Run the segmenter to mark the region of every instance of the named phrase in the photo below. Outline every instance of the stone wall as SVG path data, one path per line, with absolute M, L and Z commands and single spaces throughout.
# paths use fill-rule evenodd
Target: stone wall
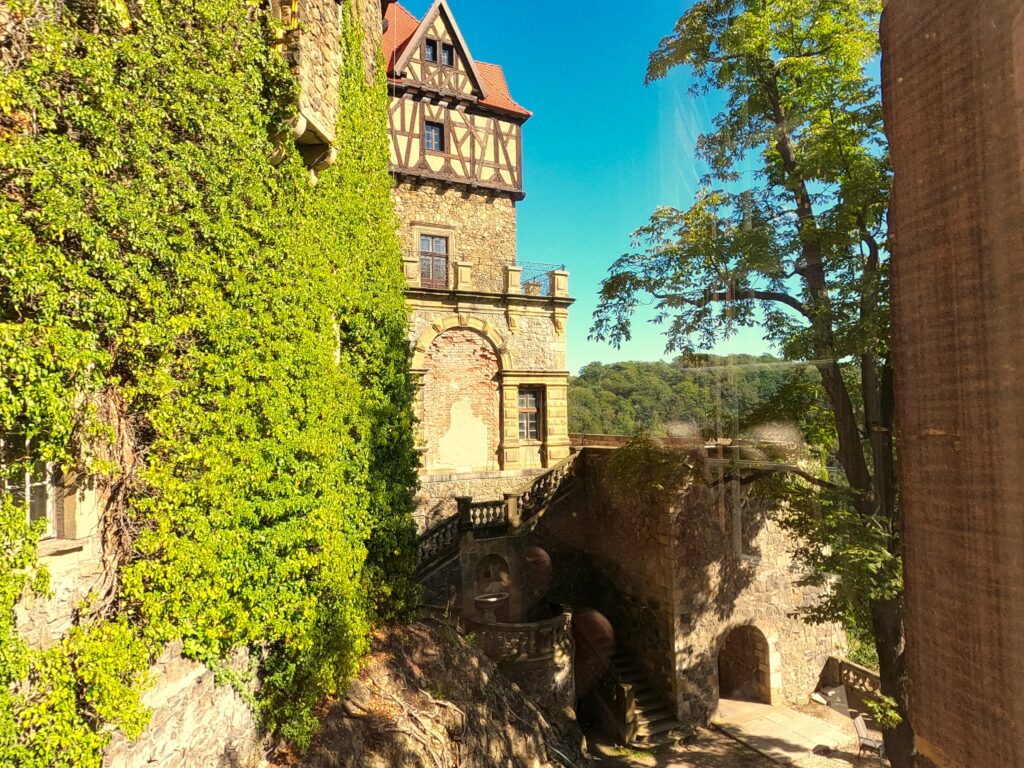
M 426 451 L 423 461 L 427 472 L 446 471 L 469 472 L 495 470 L 500 468 L 498 451 L 501 441 L 500 395 L 498 378 L 499 368 L 497 352 L 489 341 L 473 329 L 450 329 L 435 338 L 427 352 L 426 361 L 427 373 L 423 376 L 421 396 L 424 407 L 420 427 Z
M 724 493 L 714 489 L 702 450 L 660 452 L 659 458 L 633 466 L 613 463 L 615 450 L 584 449 L 576 494 L 555 514 L 549 514 L 537 530 L 538 543 L 552 554 L 558 587 L 552 598 L 569 602 L 576 611 L 590 606 L 602 612 L 614 625 L 617 645 L 627 648 L 667 699 L 674 701 L 680 720 L 693 723 L 706 722 L 718 705 L 718 652 L 734 628 L 752 626 L 764 637 L 768 650 L 767 682 L 773 702 L 806 703 L 829 656 L 843 652 L 843 634 L 839 626 L 811 626 L 790 614 L 816 600 L 816 590 L 800 587 L 792 559 L 792 542 L 748 499 L 740 508 L 749 519 L 746 524 Z
M 341 42 L 340 38 L 343 7 L 338 0 L 302 0 L 298 6 L 298 16 L 299 26 L 295 33 L 298 39 L 291 48 L 293 69 L 300 87 L 299 110 L 310 121 L 325 140 L 333 141 L 339 110 L 339 95 L 341 56 Z
M 519 371 L 565 372 L 565 337 L 557 331 L 552 312 L 547 308 L 532 304 L 511 309 L 516 314 L 514 332 L 509 323 L 509 307 L 502 306 L 503 302 L 490 302 L 462 300 L 455 302 L 436 301 L 431 305 L 416 306 L 410 325 L 410 341 L 414 343 L 430 330 L 433 324 L 459 313 L 466 314 L 470 313 L 491 325 L 497 333 L 498 341 L 509 356 L 510 369 Z
M 891 213 L 893 337 L 906 591 L 906 625 L 910 707 L 921 766 L 947 768 L 1024 765 L 1024 517 L 1024 387 L 1021 383 L 1021 353 L 1024 348 L 1024 94 L 1024 7 L 1019 0 L 890 0 L 883 17 L 883 60 L 886 119 L 895 176 Z
M 455 497 L 470 497 L 478 501 L 501 500 L 506 493 L 512 493 L 523 489 L 541 470 L 473 473 L 428 476 L 421 478 L 421 485 L 416 497 L 415 521 L 420 532 L 457 513 Z
M 354 7 L 354 11 L 361 20 L 363 31 L 363 54 L 368 82 L 372 82 L 376 76 L 380 56 L 383 26 L 380 0 L 349 0 Z
M 393 197 L 400 225 L 400 239 L 406 252 L 418 257 L 420 233 L 449 237 L 449 260 L 469 262 L 473 267 L 473 282 L 476 290 L 497 293 L 503 292 L 505 283 L 504 266 L 516 261 L 516 211 L 514 201 L 507 195 L 460 191 L 435 182 L 426 182 L 419 185 L 401 181 L 394 189 Z
M 816 603 L 819 590 L 798 585 L 801 574 L 792 558 L 795 542 L 771 519 L 763 505 L 737 489 L 711 485 L 716 476 L 706 469 L 704 479 L 696 485 L 676 509 L 673 558 L 677 588 L 677 704 L 681 715 L 702 722 L 714 712 L 719 697 L 718 654 L 734 630 L 754 627 L 767 643 L 767 680 L 759 679 L 772 703 L 806 704 L 829 657 L 845 652 L 845 634 L 838 625 L 810 625 L 793 614 Z
M 552 598 L 569 602 L 575 610 L 590 608 L 598 610 L 614 625 L 616 646 L 627 649 L 667 700 L 671 698 L 674 687 L 674 589 L 672 578 L 671 508 L 665 499 L 642 483 L 626 489 L 612 479 L 610 467 L 612 451 L 586 450 L 577 462 L 577 492 L 554 514 L 548 515 L 537 530 L 538 543 L 552 554 L 558 590 Z
M 103 768 L 177 768 L 192 766 L 235 768 L 252 768 L 261 763 L 265 752 L 262 736 L 249 706 L 234 688 L 216 683 L 213 672 L 202 664 L 182 658 L 180 643 L 168 647 L 153 668 L 154 685 L 143 697 L 143 702 L 153 713 L 151 721 L 139 739 L 129 743 L 118 733 L 104 753 Z M 248 666 L 248 654 L 237 654 L 228 666 L 235 672 L 244 673 Z
M 74 614 L 92 591 L 100 592 L 105 579 L 99 537 L 92 536 L 83 540 L 73 541 L 51 540 L 42 542 L 40 546 L 40 562 L 49 571 L 51 592 L 50 596 L 27 595 L 15 606 L 15 620 L 20 634 L 32 648 L 47 649 L 60 639 L 71 626 Z

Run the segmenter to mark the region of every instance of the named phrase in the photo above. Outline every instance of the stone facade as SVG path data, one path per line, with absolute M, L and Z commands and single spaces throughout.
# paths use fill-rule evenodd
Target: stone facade
M 334 163 L 337 153 L 333 146 L 337 122 L 341 108 L 339 90 L 342 59 L 342 34 L 345 14 L 351 14 L 363 28 L 363 61 L 368 81 L 375 77 L 381 40 L 381 5 L 374 0 L 271 0 L 270 8 L 283 29 L 278 48 L 289 64 L 299 87 L 297 108 L 298 114 L 292 123 L 292 133 L 305 162 L 314 175 Z M 282 157 L 280 147 L 274 161 Z
M 505 195 L 454 191 L 439 182 L 430 182 L 419 185 L 409 182 L 400 182 L 393 189 L 393 197 L 400 224 L 399 232 L 404 252 L 419 260 L 420 235 L 435 235 L 448 238 L 450 258 L 452 262 L 466 263 L 472 267 L 472 289 L 492 293 L 503 293 L 505 288 L 505 266 L 516 262 L 516 210 L 514 200 Z
M 1024 471 L 1024 388 L 1021 384 L 1021 352 L 1024 348 L 1024 105 L 1024 7 L 1019 0 L 891 0 L 882 17 L 884 95 L 894 177 L 891 212 L 893 351 L 904 555 L 907 676 L 918 763 L 923 768 L 1024 765 Z
M 726 645 L 743 650 L 744 640 L 753 656 L 725 654 L 727 688 L 743 668 L 762 698 L 773 703 L 806 703 L 829 656 L 842 654 L 844 637 L 839 626 L 811 626 L 791 614 L 815 601 L 817 591 L 799 586 L 791 555 L 793 546 L 784 533 L 751 503 L 738 504 L 713 484 L 713 475 L 702 447 L 668 453 L 668 476 L 655 477 L 646 465 L 625 470 L 615 466 L 612 449 L 585 449 L 577 464 L 577 490 L 557 511 L 546 516 L 535 533 L 537 543 L 551 553 L 556 575 L 555 599 L 570 603 L 575 611 L 596 608 L 613 624 L 618 647 L 627 649 L 649 679 L 675 707 L 681 722 L 706 723 L 716 708 L 719 697 L 719 653 Z M 744 523 L 743 516 L 756 517 L 756 524 Z

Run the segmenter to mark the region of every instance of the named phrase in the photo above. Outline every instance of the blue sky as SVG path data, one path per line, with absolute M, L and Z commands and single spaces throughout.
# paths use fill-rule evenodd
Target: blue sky
M 448 0 L 474 58 L 503 65 L 514 98 L 535 114 L 524 128 L 525 201 L 519 204 L 519 260 L 563 264 L 571 272 L 570 291 L 577 300 L 571 312 L 567 339 L 569 371 L 574 372 L 591 361 L 664 359 L 664 339 L 658 327 L 644 323 L 634 325 L 634 339 L 620 350 L 587 339 L 600 283 L 612 261 L 629 247 L 629 234 L 646 222 L 657 205 L 690 206 L 703 171 L 692 156 L 698 134 L 708 128 L 721 103 L 716 96 L 690 97 L 688 72 L 676 69 L 668 78 L 645 88 L 643 84 L 649 54 L 690 4 L 687 0 L 647 0 L 635 3 L 552 3 L 547 0 Z M 768 350 L 756 330 L 745 332 L 714 351 L 760 353 Z M 419 17 L 430 7 L 431 0 L 404 0 L 403 5 Z

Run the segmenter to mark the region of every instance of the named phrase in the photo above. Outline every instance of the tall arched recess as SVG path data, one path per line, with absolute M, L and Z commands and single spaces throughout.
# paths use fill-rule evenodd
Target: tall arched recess
M 420 376 L 419 417 L 424 470 L 429 474 L 483 472 L 501 470 L 502 424 L 502 398 L 501 375 L 509 363 L 503 340 L 492 326 L 476 318 L 453 316 L 433 324 L 421 337 L 413 351 L 413 368 Z
M 769 644 L 764 634 L 752 624 L 737 627 L 728 633 L 721 644 L 718 655 L 719 698 L 772 704 L 771 674 L 771 657 Z

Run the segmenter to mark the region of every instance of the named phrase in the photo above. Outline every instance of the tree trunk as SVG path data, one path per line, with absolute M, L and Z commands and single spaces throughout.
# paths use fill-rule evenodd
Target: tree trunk
M 831 361 L 819 366 L 819 372 L 836 420 L 840 462 L 852 489 L 859 493 L 855 505 L 864 520 L 883 518 L 889 525 L 889 550 L 898 557 L 900 548 L 893 437 L 893 396 L 891 371 L 886 363 L 879 376 L 877 354 L 872 350 L 860 358 L 866 444 L 836 355 L 831 304 L 823 259 L 824 249 L 810 191 L 801 171 L 796 147 L 790 134 L 774 70 L 766 65 L 765 90 L 776 132 L 777 148 L 787 175 L 787 187 L 793 196 L 799 220 L 802 262 L 795 271 L 802 279 L 808 295 L 817 356 Z M 894 768 L 914 768 L 914 735 L 909 715 L 902 605 L 900 598 L 871 601 L 872 622 L 879 661 L 882 694 L 895 700 L 902 723 L 896 728 L 884 733 L 887 754 Z M 877 307 L 876 297 L 865 295 L 861 311 L 870 317 Z M 867 270 L 877 271 L 878 243 L 868 242 L 872 250 Z M 870 450 L 870 466 L 865 454 L 865 446 Z
M 896 700 L 902 721 L 896 728 L 884 732 L 886 754 L 893 768 L 914 768 L 914 735 L 908 715 L 908 696 L 902 602 L 895 600 L 874 601 L 871 606 L 872 619 L 878 657 L 882 694 Z

